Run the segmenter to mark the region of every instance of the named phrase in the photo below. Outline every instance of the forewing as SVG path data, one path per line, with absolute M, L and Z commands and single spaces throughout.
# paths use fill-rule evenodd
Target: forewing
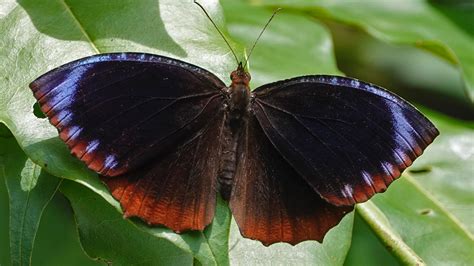
M 352 206 L 344 206 L 340 207 L 332 205 L 322 199 L 298 173 L 283 158 L 266 136 L 255 118 L 251 117 L 249 124 L 242 137 L 239 150 L 239 161 L 234 181 L 234 185 L 230 201 L 230 206 L 233 214 L 243 236 L 261 241 L 265 246 L 278 242 L 286 242 L 294 245 L 304 240 L 316 240 L 321 242 L 328 230 L 337 225 L 344 215 L 352 210 Z
M 209 72 L 197 67 L 174 59 L 148 54 L 125 53 L 103 54 L 81 59 L 52 70 L 31 83 L 30 86 L 43 111 L 48 117 L 51 123 L 59 130 L 61 139 L 66 142 L 73 154 L 86 163 L 89 168 L 103 175 L 116 176 L 136 168 L 156 156 L 163 153 L 188 139 L 203 127 L 210 115 L 214 115 L 222 102 L 220 90 L 224 85 L 219 79 Z
M 221 110 L 213 117 L 208 118 L 209 125 L 192 138 L 169 154 L 153 160 L 139 170 L 115 177 L 102 177 L 103 181 L 107 184 L 112 194 L 121 204 L 125 217 L 138 217 L 151 225 L 163 225 L 178 233 L 189 230 L 202 230 L 211 222 L 214 215 L 216 200 L 216 179 L 219 163 L 223 125 L 223 115 Z
M 399 97 L 379 87 L 353 79 L 333 76 L 306 76 L 266 85 L 256 89 L 252 109 L 265 132 L 275 147 L 284 157 L 324 199 L 335 205 L 350 205 L 368 200 L 375 193 L 384 191 L 394 179 L 398 178 L 404 169 L 408 167 L 439 134 L 433 124 L 411 105 Z

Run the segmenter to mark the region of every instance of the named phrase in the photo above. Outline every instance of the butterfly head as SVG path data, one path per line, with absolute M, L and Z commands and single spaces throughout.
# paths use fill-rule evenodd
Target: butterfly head
M 230 76 L 230 78 L 232 82 L 233 85 L 240 85 L 249 86 L 249 83 L 251 79 L 250 73 L 243 68 L 242 62 L 240 62 L 237 69 L 232 72 Z

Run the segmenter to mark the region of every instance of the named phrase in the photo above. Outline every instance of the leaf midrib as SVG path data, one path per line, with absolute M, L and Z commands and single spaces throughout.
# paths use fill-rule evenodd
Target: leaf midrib
M 62 4 L 66 11 L 72 18 L 74 22 L 86 39 L 86 40 L 91 46 L 94 51 L 98 54 L 102 52 L 100 51 L 92 40 L 82 24 L 81 23 L 77 17 L 72 11 L 72 10 L 66 1 L 67 0 L 60 0 L 58 1 Z

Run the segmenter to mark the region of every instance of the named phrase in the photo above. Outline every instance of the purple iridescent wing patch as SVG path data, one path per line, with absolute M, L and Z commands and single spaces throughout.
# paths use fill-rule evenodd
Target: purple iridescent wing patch
M 221 105 L 220 89 L 226 85 L 209 72 L 181 61 L 154 55 L 130 53 L 119 53 L 92 56 L 69 63 L 45 74 L 30 84 L 42 110 L 59 130 L 61 139 L 66 142 L 72 153 L 87 164 L 89 168 L 105 176 L 117 176 L 137 167 L 159 154 L 179 144 L 202 128 L 208 115 L 215 113 Z

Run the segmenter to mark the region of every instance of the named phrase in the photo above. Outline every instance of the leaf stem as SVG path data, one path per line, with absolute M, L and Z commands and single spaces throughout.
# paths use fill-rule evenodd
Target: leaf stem
M 398 260 L 405 265 L 425 265 L 425 263 L 404 241 L 391 227 L 389 221 L 375 204 L 370 201 L 355 206 L 357 211 L 375 233 L 377 237 Z

